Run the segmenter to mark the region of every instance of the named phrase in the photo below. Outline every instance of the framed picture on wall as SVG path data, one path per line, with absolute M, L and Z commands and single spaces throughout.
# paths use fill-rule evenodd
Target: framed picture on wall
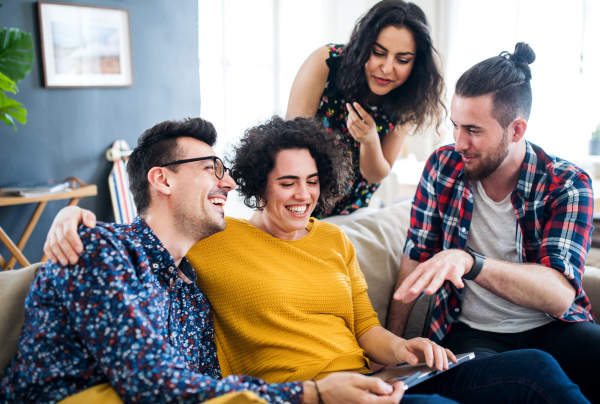
M 133 72 L 129 10 L 111 8 L 57 3 L 38 2 L 39 18 L 45 86 L 62 88 L 85 87 L 124 87 L 133 85 Z

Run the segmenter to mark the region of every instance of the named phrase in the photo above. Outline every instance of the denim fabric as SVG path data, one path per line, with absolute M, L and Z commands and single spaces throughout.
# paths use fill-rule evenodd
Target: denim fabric
M 453 400 L 437 395 L 409 395 L 405 394 L 401 401 L 401 404 L 457 404 L 457 402 Z
M 544 352 L 536 350 L 518 350 L 499 354 L 483 358 L 477 358 L 454 368 L 408 390 L 409 394 L 438 394 L 464 404 L 473 403 L 497 404 L 528 403 L 532 404 L 567 403 L 589 403 L 580 390 L 565 374 L 552 356 Z
M 473 329 L 462 323 L 455 324 L 447 337 L 441 344 L 455 352 L 474 351 L 478 357 L 493 355 L 498 353 L 520 349 L 538 349 L 548 353 L 554 357 L 569 378 L 580 387 L 584 395 L 592 402 L 600 403 L 600 391 L 597 365 L 600 361 L 600 325 L 588 322 L 566 323 L 557 321 L 528 331 L 512 334 L 486 332 Z

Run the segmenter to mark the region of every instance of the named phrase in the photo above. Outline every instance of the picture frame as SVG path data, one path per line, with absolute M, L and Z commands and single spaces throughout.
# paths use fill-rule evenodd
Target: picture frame
M 53 3 L 38 1 L 38 7 L 44 77 L 44 86 L 51 88 L 114 87 L 131 87 L 134 83 L 129 10 L 113 8 L 62 3 Z

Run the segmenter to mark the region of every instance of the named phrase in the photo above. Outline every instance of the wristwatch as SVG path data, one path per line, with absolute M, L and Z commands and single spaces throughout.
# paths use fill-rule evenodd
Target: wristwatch
M 470 271 L 462 277 L 462 279 L 469 280 L 473 281 L 479 274 L 485 262 L 486 256 L 477 252 L 473 250 L 467 246 L 465 251 L 473 257 L 474 263 Z

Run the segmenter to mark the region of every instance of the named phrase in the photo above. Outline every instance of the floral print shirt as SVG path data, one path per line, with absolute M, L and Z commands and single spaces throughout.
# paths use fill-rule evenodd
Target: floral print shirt
M 100 224 L 94 229 L 80 227 L 79 233 L 85 247 L 78 264 L 65 267 L 48 262 L 40 270 L 25 301 L 26 311 L 25 323 L 19 341 L 19 351 L 0 378 L 0 402 L 21 402 L 54 403 L 98 384 L 109 382 L 124 402 L 155 403 L 198 403 L 229 392 L 250 390 L 271 403 L 300 403 L 304 397 L 301 383 L 267 384 L 261 380 L 246 376 L 230 376 L 222 380 L 216 352 L 210 303 L 194 282 L 196 275 L 184 257 L 178 268 L 169 253 L 147 224 L 138 216 L 131 225 Z
M 320 219 L 330 216 L 342 214 L 348 214 L 360 208 L 368 206 L 373 193 L 379 188 L 379 183 L 369 183 L 362 175 L 360 171 L 360 143 L 354 140 L 346 126 L 348 114 L 345 102 L 353 102 L 357 100 L 346 100 L 341 90 L 338 86 L 337 81 L 344 45 L 327 44 L 330 57 L 326 60 L 330 70 L 323 94 L 316 114 L 321 120 L 323 124 L 330 132 L 337 131 L 339 141 L 346 143 L 352 155 L 352 161 L 354 173 L 349 182 L 347 195 L 337 200 L 333 209 L 325 212 L 318 208 L 311 215 Z M 375 122 L 377 131 L 381 140 L 395 127 L 388 117 L 374 105 L 368 102 L 360 104 L 367 112 L 371 114 Z

